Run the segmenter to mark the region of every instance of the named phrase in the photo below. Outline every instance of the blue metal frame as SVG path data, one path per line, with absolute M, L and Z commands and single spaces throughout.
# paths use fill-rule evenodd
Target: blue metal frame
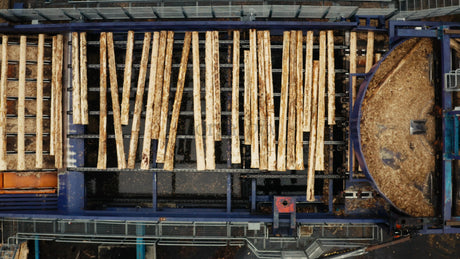
M 442 169 L 442 184 L 443 188 L 442 197 L 443 205 L 442 216 L 444 222 L 450 220 L 452 216 L 452 173 L 453 167 L 451 158 L 443 156 Z M 452 92 L 444 91 L 445 77 L 442 75 L 442 83 L 443 88 L 442 95 L 442 107 L 444 112 L 442 121 L 443 143 L 443 155 L 451 151 L 452 139 L 452 135 L 457 135 L 458 131 L 455 134 L 455 129 L 450 120 L 449 115 L 445 114 L 448 111 L 452 110 Z M 441 36 L 441 53 L 442 63 L 441 70 L 442 74 L 443 75 L 451 71 L 451 61 L 450 36 L 442 33 Z M 441 26 L 440 31 L 445 28 L 449 26 Z M 444 230 L 451 227 L 444 225 Z M 453 121 L 457 121 L 454 117 Z
M 36 194 L 33 193 L 29 194 L 0 194 L 0 211 L 25 210 L 29 210 L 34 208 L 37 209 L 45 209 L 56 210 L 58 205 L 58 198 L 57 194 Z
M 251 214 L 246 211 L 232 211 L 231 201 L 232 191 L 232 175 L 227 173 L 226 207 L 225 211 L 208 209 L 172 209 L 157 211 L 157 173 L 153 173 L 152 209 L 125 209 L 119 208 L 102 211 L 90 211 L 84 210 L 84 173 L 73 171 L 60 176 L 61 183 L 65 183 L 60 190 L 60 197 L 65 197 L 65 203 L 63 213 L 70 217 L 75 216 L 89 218 L 112 217 L 116 216 L 135 218 L 148 216 L 149 220 L 172 220 L 221 221 L 271 221 L 271 217 L 266 217 L 259 215 Z M 84 31 L 96 33 L 103 31 L 124 32 L 128 30 L 134 30 L 139 32 L 164 29 L 180 31 L 187 30 L 232 29 L 236 28 L 245 29 L 251 28 L 262 29 L 270 29 L 274 34 L 285 30 L 302 28 L 309 29 L 334 29 L 345 30 L 357 28 L 358 22 L 331 22 L 267 21 L 162 21 L 158 22 L 119 22 L 54 24 L 20 25 L 9 27 L 4 31 L 12 30 L 24 32 L 31 31 L 55 32 Z M 334 221 L 341 222 L 349 222 L 350 219 L 342 219 L 335 217 L 332 213 L 332 192 L 329 197 L 329 212 L 325 214 L 311 215 L 298 214 L 298 222 Z M 80 139 L 69 139 L 71 148 L 75 155 L 76 167 L 84 165 L 83 157 L 84 141 Z M 252 179 L 251 209 L 255 212 L 257 202 L 266 201 L 271 201 L 272 197 L 257 196 L 256 189 L 256 179 Z M 74 134 L 81 134 L 85 130 L 81 125 L 73 125 L 70 117 L 70 131 Z M 382 222 L 382 219 L 370 219 L 371 222 Z M 305 202 L 305 197 L 297 197 L 298 201 Z M 154 141 L 152 152 L 155 158 L 155 143 Z M 153 158 L 152 165 L 156 166 Z M 334 185 L 331 180 L 330 185 Z
M 406 21 L 390 20 L 389 23 L 389 33 L 390 47 L 392 47 L 401 40 L 409 38 L 418 37 L 439 37 L 443 35 L 442 28 L 448 28 L 449 26 L 458 27 L 460 26 L 460 23 L 446 22 L 441 22 L 419 21 Z
M 85 199 L 84 176 L 83 172 L 71 171 L 65 171 L 64 173 L 59 175 L 59 195 L 60 203 L 59 209 L 69 212 L 77 212 L 83 210 L 85 206 Z M 85 148 L 83 139 L 79 139 L 69 138 L 68 158 L 69 157 L 68 163 L 73 162 L 72 166 L 79 167 L 84 166 L 84 152 Z M 69 134 L 84 134 L 84 125 L 77 125 L 73 123 L 73 117 L 68 115 L 69 126 L 68 128 Z M 67 76 L 68 76 L 68 82 L 71 82 L 72 78 L 72 72 L 69 68 Z M 67 98 L 72 106 L 72 92 L 69 92 L 69 98 Z M 69 51 L 71 51 L 71 46 L 69 46 Z
M 386 17 L 382 15 L 369 15 L 365 16 L 355 15 L 354 18 L 355 21 L 359 23 L 360 21 L 360 19 L 364 19 L 366 21 L 365 24 L 366 25 L 360 25 L 357 29 L 357 30 L 366 31 L 370 30 L 375 31 L 387 31 L 385 27 L 385 25 Z M 372 26 L 371 24 L 371 20 L 377 20 L 378 22 L 377 26 Z
M 38 31 L 43 32 L 58 33 L 76 31 L 94 32 L 93 33 L 110 31 L 115 32 L 125 32 L 129 30 L 133 30 L 139 32 L 158 30 L 188 31 L 195 30 L 201 31 L 210 30 L 231 30 L 236 28 L 241 29 L 249 29 L 272 30 L 270 31 L 297 29 L 301 28 L 306 29 L 321 29 L 323 30 L 332 29 L 336 30 L 351 29 L 358 27 L 358 22 L 322 22 L 300 21 L 198 21 L 194 20 L 192 21 L 166 21 L 144 22 L 111 22 L 89 23 L 73 23 L 51 24 L 40 24 L 18 25 L 0 28 L 4 32 L 32 32 L 36 33 Z
M 122 218 L 126 220 L 147 221 L 195 221 L 218 222 L 258 222 L 273 223 L 273 215 L 267 215 L 253 214 L 249 211 L 232 210 L 231 201 L 232 190 L 231 185 L 232 181 L 231 174 L 227 174 L 227 197 L 225 210 L 201 209 L 165 209 L 161 211 L 157 211 L 157 174 L 153 171 L 152 209 L 124 209 L 118 208 L 92 211 L 84 209 L 85 203 L 84 173 L 75 171 L 59 172 L 59 210 L 11 212 L 0 213 L 3 217 L 48 218 L 118 220 Z M 275 34 L 287 30 L 301 28 L 307 30 L 324 29 L 345 30 L 359 30 L 358 22 L 333 22 L 267 21 L 159 21 L 155 22 L 126 22 L 43 24 L 0 26 L 2 32 L 28 33 L 47 32 L 51 33 L 77 31 L 99 32 L 103 31 L 124 32 L 128 30 L 134 30 L 139 32 L 165 29 L 179 31 L 189 30 L 244 29 L 254 28 L 271 30 Z M 365 82 L 361 85 L 354 107 L 350 107 L 350 155 L 354 151 L 362 168 L 371 180 L 361 149 L 359 129 L 360 113 L 360 107 L 369 82 L 385 57 L 379 63 L 372 68 L 369 74 L 355 74 L 350 76 L 365 76 Z M 403 39 L 410 37 L 439 37 L 440 33 L 444 36 L 437 26 L 441 23 L 390 21 L 390 42 L 393 49 Z M 331 224 L 336 223 L 342 224 L 355 223 L 388 223 L 389 219 L 383 218 L 337 217 L 332 212 L 332 192 L 329 197 L 329 213 L 297 213 L 295 220 L 299 223 Z M 452 167 L 451 160 L 444 160 L 443 171 L 443 192 L 446 203 L 443 207 L 443 220 L 451 220 L 452 190 L 451 172 Z M 84 139 L 69 138 L 69 157 L 75 161 L 75 167 L 84 166 Z M 258 196 L 257 191 L 256 179 L 251 179 L 250 211 L 254 212 L 258 201 L 270 200 L 270 197 Z M 443 44 L 443 73 L 450 68 L 450 64 L 446 63 L 448 59 L 448 36 L 442 38 Z M 70 116 L 69 130 L 70 134 L 84 134 L 84 127 L 80 125 L 74 125 Z M 450 95 L 446 92 L 443 96 L 443 107 L 448 107 L 452 105 L 449 101 Z M 415 30 L 414 27 L 429 26 L 429 30 Z M 290 219 L 280 218 L 279 222 L 288 223 Z M 304 202 L 305 197 L 295 197 L 300 202 Z M 443 228 L 444 232 L 455 231 L 448 228 Z M 354 182 L 351 171 L 349 182 Z M 156 151 L 154 140 L 152 152 Z M 151 163 L 156 167 L 154 158 Z M 450 136 L 443 136 L 445 141 Z M 447 203 L 450 196 L 450 207 Z M 349 161 L 352 169 L 353 161 Z M 333 185 L 332 179 L 330 185 L 331 189 Z M 426 231 L 436 231 L 430 229 Z
M 426 37 L 437 38 L 441 43 L 441 71 L 443 75 L 451 70 L 451 62 L 450 35 L 444 33 L 444 30 L 453 27 L 460 27 L 459 23 L 419 22 L 390 21 L 390 44 L 392 48 L 388 54 L 365 75 L 365 79 L 360 87 L 355 104 L 350 110 L 350 137 L 353 147 L 350 146 L 350 155 L 354 151 L 357 157 L 358 161 L 366 176 L 373 184 L 378 191 L 370 174 L 361 149 L 360 126 L 361 113 L 360 109 L 369 83 L 381 63 L 388 55 L 392 50 L 405 40 L 414 37 Z M 460 158 L 458 153 L 459 131 L 459 124 L 456 112 L 452 112 L 452 92 L 444 91 L 444 87 L 442 87 L 442 103 L 443 113 L 442 126 L 443 148 L 442 175 L 442 219 L 444 223 L 453 220 L 458 221 L 457 217 L 452 218 L 452 160 Z M 422 233 L 460 233 L 460 229 L 455 229 L 443 224 L 443 229 L 428 229 L 426 225 Z M 352 168 L 353 162 L 352 155 L 349 159 L 350 168 Z M 442 76 L 442 85 L 444 85 L 445 76 Z M 351 76 L 357 75 L 350 75 L 350 94 L 351 92 Z M 391 205 L 391 201 L 382 194 Z M 350 180 L 352 180 L 352 172 L 350 172 Z M 364 74 L 356 74 L 360 77 Z

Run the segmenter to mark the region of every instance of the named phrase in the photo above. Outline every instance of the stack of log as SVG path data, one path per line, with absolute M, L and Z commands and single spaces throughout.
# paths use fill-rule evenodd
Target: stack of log
M 51 119 L 50 153 L 55 156 L 55 168 L 63 168 L 63 120 L 62 116 L 63 112 L 63 107 L 62 103 L 63 99 L 62 90 L 63 87 L 62 82 L 63 56 L 63 35 L 53 36 L 53 42 L 52 46 L 53 50 L 52 61 L 52 76 L 51 111 Z M 86 108 L 87 111 L 87 105 Z
M 19 46 L 9 45 L 9 36 L 2 35 L 0 86 L 0 170 L 21 170 L 63 168 L 62 103 L 62 80 L 63 58 L 63 35 L 52 36 L 52 49 L 45 46 L 45 34 L 40 34 L 37 36 L 29 36 L 36 45 L 28 46 L 28 37 L 23 35 L 19 36 Z M 12 145 L 8 151 L 17 151 L 16 157 L 12 160 L 13 154 L 7 156 L 7 144 L 11 144 L 7 140 L 7 133 L 16 133 L 16 148 Z M 49 147 L 50 155 L 54 156 L 54 165 L 50 156 L 44 156 L 48 147 L 44 140 L 44 133 L 50 131 L 50 143 Z M 34 159 L 29 158 L 25 151 L 31 151 L 35 150 Z M 46 79 L 51 79 L 51 92 L 48 86 L 44 86 Z M 47 95 L 51 94 L 50 102 L 44 100 L 45 90 Z M 7 120 L 7 114 L 17 115 L 17 119 L 13 118 Z M 8 100 L 7 96 L 17 96 L 17 101 Z M 17 75 L 9 74 L 18 66 Z M 35 133 L 34 139 L 30 142 L 30 136 L 25 135 Z M 18 78 L 18 82 L 8 80 L 9 77 Z M 36 116 L 32 124 L 31 118 L 26 117 L 31 115 Z M 52 113 L 49 118 L 50 124 L 47 119 L 48 112 Z M 31 61 L 37 64 L 26 64 Z M 34 97 L 35 101 L 28 99 Z M 34 78 L 36 82 L 29 80 Z M 18 65 L 13 65 L 16 61 Z M 9 64 L 11 60 L 13 64 Z
M 86 38 L 86 32 L 73 32 L 72 35 L 72 98 L 73 124 L 79 124 L 88 125 L 88 112 L 87 89 L 87 67 Z
M 205 123 L 206 127 L 205 136 L 206 151 L 205 158 L 205 170 L 213 170 L 216 168 L 215 159 L 215 141 L 221 141 L 221 115 L 220 92 L 219 54 L 219 36 L 217 31 L 207 31 L 206 34 L 205 47 L 206 45 L 205 60 L 206 75 L 205 84 L 205 93 L 206 91 L 205 100 L 206 107 L 205 116 Z
M 244 58 L 245 71 L 244 84 L 244 143 L 251 146 L 251 168 L 258 168 L 261 170 L 266 170 L 275 171 L 277 162 L 276 155 L 276 143 L 273 84 L 270 36 L 270 31 L 258 31 L 251 29 L 249 33 L 250 37 L 250 49 L 244 53 Z
M 368 31 L 367 34 L 366 55 L 365 58 L 365 67 L 364 72 L 368 73 L 374 64 L 378 62 L 381 58 L 381 53 L 374 53 L 374 45 L 375 33 L 372 31 Z M 357 32 L 354 31 L 350 32 L 349 52 L 350 50 L 349 61 L 349 74 L 357 74 L 357 62 L 358 64 L 357 57 L 358 57 L 357 52 L 357 40 L 358 42 Z M 356 76 L 352 76 L 351 81 L 352 79 L 351 85 L 352 83 L 351 92 L 352 97 L 351 100 L 353 106 L 354 104 L 358 89 Z M 357 171 L 361 171 L 355 156 L 353 154 L 354 166 L 353 170 Z M 349 155 L 347 150 L 347 160 Z M 350 169 L 348 163 L 348 171 Z M 350 146 L 350 142 L 348 145 Z
M 193 63 L 194 105 L 195 137 L 198 170 L 212 170 L 216 169 L 214 142 L 222 140 L 221 131 L 221 113 L 219 57 L 219 35 L 217 31 L 210 31 L 206 33 L 206 56 L 205 60 L 206 74 L 205 86 L 206 90 L 205 100 L 206 104 L 205 130 L 206 152 L 204 148 L 201 115 L 199 40 L 198 32 L 186 32 L 183 47 L 172 114 L 170 121 L 168 142 L 166 147 L 166 136 L 168 127 L 169 99 L 174 37 L 174 31 L 153 32 L 152 47 L 150 52 L 150 45 L 152 33 L 145 33 L 137 87 L 128 158 L 126 165 L 122 132 L 122 125 L 127 125 L 129 121 L 129 97 L 131 82 L 132 56 L 134 36 L 133 32 L 128 33 L 123 89 L 121 109 L 119 104 L 117 74 L 114 54 L 113 33 L 101 33 L 100 40 L 100 130 L 98 161 L 97 167 L 105 170 L 107 161 L 107 103 L 106 99 L 107 91 L 106 71 L 108 62 L 117 153 L 118 168 L 135 168 L 136 153 L 139 136 L 141 114 L 143 107 L 143 99 L 148 63 L 148 56 L 151 51 L 145 126 L 140 169 L 150 169 L 150 155 L 151 139 L 158 139 L 156 163 L 164 163 L 164 170 L 173 170 L 174 164 L 174 151 L 180 110 L 191 42 L 193 37 Z M 239 32 L 235 32 L 235 46 L 239 46 Z M 236 132 L 234 140 L 235 146 L 239 146 L 239 137 Z M 235 63 L 239 64 L 239 52 L 235 51 Z M 239 72 L 236 65 L 234 69 L 234 78 L 238 78 Z M 234 129 L 238 133 L 238 119 L 236 115 Z M 238 164 L 241 159 L 236 151 L 235 160 Z M 238 79 L 234 82 L 234 87 L 238 88 Z M 238 101 L 235 97 L 236 107 Z
M 100 38 L 100 130 L 98 161 L 97 167 L 105 170 L 107 159 L 107 137 L 106 133 L 107 125 L 107 61 L 108 63 L 116 146 L 117 152 L 117 164 L 119 169 L 130 168 L 135 168 L 136 157 L 143 106 L 143 98 L 150 54 L 150 63 L 148 92 L 146 110 L 146 119 L 144 133 L 141 164 L 141 169 L 148 169 L 150 162 L 150 148 L 152 139 L 158 140 L 158 144 L 156 162 L 165 164 L 164 169 L 172 168 L 177 125 L 181 102 L 190 47 L 191 33 L 186 33 L 185 37 L 173 112 L 170 126 L 168 147 L 166 150 L 166 141 L 167 123 L 169 111 L 169 98 L 174 38 L 174 31 L 162 31 L 153 33 L 145 32 L 144 37 L 137 87 L 129 148 L 128 160 L 126 163 L 122 131 L 122 125 L 127 125 L 129 121 L 129 96 L 131 84 L 132 58 L 134 35 L 133 31 L 128 33 L 127 47 L 125 65 L 122 102 L 120 107 L 118 92 L 118 86 L 113 37 L 113 33 L 101 33 Z
M 324 140 L 326 101 L 326 78 L 328 99 L 328 125 L 335 125 L 335 84 L 333 31 L 322 31 L 319 36 L 320 48 L 319 61 L 313 61 L 313 31 L 308 31 L 305 39 L 302 31 L 292 31 L 284 33 L 280 112 L 279 116 L 278 153 L 276 149 L 275 104 L 274 99 L 270 32 L 251 29 L 249 33 L 249 50 L 244 51 L 244 145 L 251 145 L 251 168 L 270 171 L 305 170 L 303 143 L 304 132 L 311 132 L 308 163 L 311 174 L 316 170 L 324 170 Z M 98 168 L 104 169 L 106 165 L 106 123 L 107 119 L 106 100 L 106 63 L 108 62 L 114 119 L 114 126 L 117 150 L 118 168 L 134 168 L 139 134 L 144 89 L 148 65 L 148 56 L 151 51 L 144 138 L 140 169 L 149 169 L 151 139 L 158 139 L 156 163 L 164 163 L 164 170 L 173 170 L 175 139 L 191 41 L 193 48 L 193 77 L 195 140 L 198 170 L 212 170 L 216 169 L 215 156 L 215 141 L 221 141 L 221 113 L 219 59 L 219 35 L 217 31 L 207 31 L 205 37 L 205 132 L 202 128 L 200 86 L 199 34 L 195 32 L 185 34 L 184 43 L 171 119 L 169 126 L 169 138 L 166 146 L 167 125 L 169 110 L 169 99 L 174 33 L 163 31 L 153 33 L 145 33 L 137 87 L 128 158 L 126 164 L 123 144 L 122 125 L 127 125 L 129 121 L 129 97 L 131 82 L 132 58 L 134 39 L 134 32 L 128 32 L 121 108 L 119 103 L 117 78 L 112 33 L 101 33 L 100 56 L 100 90 L 100 131 Z M 239 128 L 239 93 L 240 35 L 239 31 L 233 31 L 232 105 L 231 131 L 232 163 L 241 164 Z M 85 58 L 75 59 L 73 72 L 84 74 Z M 84 52 L 82 37 L 80 33 L 80 47 L 74 47 L 73 57 L 77 57 L 76 51 Z M 78 114 L 88 113 L 74 106 L 74 123 Z M 78 78 L 74 78 L 74 92 L 78 82 Z M 304 44 L 306 44 L 305 63 L 304 67 Z M 80 87 L 84 80 L 80 77 Z M 82 100 L 74 97 L 75 101 Z

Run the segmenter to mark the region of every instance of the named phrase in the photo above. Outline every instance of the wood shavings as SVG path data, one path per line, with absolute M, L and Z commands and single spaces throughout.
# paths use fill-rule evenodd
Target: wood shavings
M 411 216 L 434 216 L 434 210 L 433 205 L 428 198 L 426 184 L 429 174 L 435 171 L 435 158 L 432 145 L 435 140 L 435 119 L 431 112 L 434 101 L 434 89 L 429 80 L 429 60 L 433 50 L 431 39 L 413 39 L 402 44 L 390 54 L 377 71 L 369 86 L 362 108 L 361 135 L 364 155 L 369 171 L 382 193 L 392 201 L 400 209 Z M 410 120 L 426 120 L 427 132 L 422 135 L 410 135 Z M 409 55 L 400 69 L 392 74 L 390 78 L 386 78 L 409 52 Z M 417 50 L 411 51 L 414 47 Z

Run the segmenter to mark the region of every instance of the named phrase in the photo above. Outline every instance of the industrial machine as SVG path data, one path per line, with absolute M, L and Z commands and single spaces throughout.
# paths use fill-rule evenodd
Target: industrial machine
M 259 258 L 309 258 L 357 255 L 414 234 L 460 233 L 460 192 L 458 188 L 459 130 L 457 93 L 460 89 L 460 23 L 408 20 L 418 14 L 392 8 L 361 8 L 350 6 L 266 5 L 162 5 L 146 7 L 141 1 L 138 5 L 102 7 L 72 1 L 73 7 L 62 7 L 0 10 L 0 17 L 8 21 L 0 27 L 8 46 L 2 57 L 2 87 L 5 129 L 1 129 L 5 166 L 0 174 L 0 213 L 2 225 L 2 255 L 7 256 L 24 240 L 42 240 L 136 245 L 138 258 L 145 258 L 146 247 L 168 245 L 195 246 L 246 246 Z M 288 138 L 296 115 L 283 118 L 284 96 L 288 100 L 282 81 L 293 75 L 293 60 L 285 62 L 288 55 L 297 58 L 300 96 L 293 105 L 297 110 L 310 84 L 315 84 L 316 59 L 320 67 L 317 77 L 328 89 L 317 93 L 322 106 L 323 167 L 310 169 L 310 156 L 312 133 L 300 131 L 300 151 L 287 143 L 286 157 L 295 154 L 303 166 L 293 169 L 254 167 L 254 142 L 249 144 L 244 128 L 247 119 L 245 111 L 250 72 L 268 86 L 255 91 L 256 103 L 262 107 L 261 93 L 267 94 L 267 113 L 274 116 L 266 137 L 274 131 L 278 164 L 282 123 L 286 122 Z M 209 170 L 206 152 L 206 168 L 199 168 L 200 152 L 197 142 L 197 115 L 203 119 L 205 141 L 212 135 L 215 167 Z M 157 104 L 149 94 L 154 63 L 169 96 L 163 93 Z M 163 120 L 165 136 L 144 142 L 145 128 Z M 208 80 L 215 81 L 217 72 L 219 108 L 208 104 Z M 208 133 L 208 112 L 220 112 L 220 132 Z M 159 152 L 165 152 L 171 142 L 173 169 L 157 161 Z M 266 31 L 263 52 L 251 52 L 258 42 L 251 36 Z M 299 31 L 297 54 L 285 50 L 286 44 Z M 148 121 L 149 107 L 163 104 L 166 108 Z M 127 85 L 127 124 L 120 123 Z M 269 58 L 265 61 L 248 65 L 245 52 L 262 61 L 264 52 Z M 239 140 L 240 162 L 233 162 L 234 139 Z M 163 55 L 149 55 L 149 47 L 155 45 L 155 36 Z M 264 113 L 256 105 L 255 112 L 262 133 Z M 214 52 L 209 52 L 208 34 L 215 30 Z M 129 156 L 133 164 L 121 165 L 120 154 Z M 215 55 L 213 73 L 208 74 L 210 54 Z M 76 122 L 76 109 L 78 113 L 87 115 L 86 122 Z M 236 138 L 233 129 L 235 116 L 240 128 Z M 106 142 L 105 156 L 101 156 L 101 138 Z M 163 71 L 153 61 L 163 58 Z M 37 148 L 41 148 L 42 163 L 38 164 Z M 334 91 L 325 83 L 330 81 L 333 75 Z M 271 141 L 264 139 L 269 154 Z M 166 31 L 174 33 L 166 41 Z M 272 119 L 267 115 L 266 128 Z

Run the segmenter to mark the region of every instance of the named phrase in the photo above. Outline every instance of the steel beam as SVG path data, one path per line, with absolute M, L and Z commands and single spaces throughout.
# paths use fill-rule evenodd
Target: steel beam
M 453 121 L 454 118 L 444 113 L 443 115 L 442 124 L 443 150 L 442 173 L 442 215 L 444 222 L 450 220 L 452 216 L 452 170 L 453 168 L 452 161 L 448 153 L 452 153 L 452 134 L 455 134 L 455 129 Z M 450 39 L 450 35 L 442 34 L 441 41 L 441 72 L 443 76 L 451 70 L 451 58 Z M 452 92 L 446 91 L 442 91 L 442 107 L 444 112 L 452 110 Z M 442 84 L 441 88 L 444 89 L 445 81 L 445 77 L 442 76 Z M 441 27 L 441 30 L 449 27 Z
M 131 212 L 109 211 L 85 211 L 81 213 L 68 214 L 66 213 L 58 213 L 55 211 L 51 211 L 39 213 L 39 212 L 6 213 L 0 212 L 0 217 L 17 218 L 35 218 L 46 219 L 75 220 L 91 220 L 114 221 L 122 219 L 127 221 L 154 222 L 188 222 L 192 221 L 197 222 L 214 222 L 218 223 L 225 222 L 243 223 L 252 222 L 273 223 L 273 216 L 268 214 L 262 215 L 253 215 L 248 212 L 234 212 L 230 213 L 220 212 L 211 212 L 208 210 L 201 211 L 200 209 L 196 209 L 192 212 L 186 213 L 182 212 L 181 209 L 177 209 L 177 212 L 161 212 L 153 213 L 151 211 L 145 211 L 141 213 L 136 211 Z M 338 217 L 332 214 L 324 213 L 298 213 L 296 219 L 299 223 L 322 224 L 358 224 L 381 223 L 388 223 L 388 219 L 384 218 L 348 218 Z M 280 218 L 280 223 L 289 223 L 290 219 Z
M 226 201 L 226 209 L 227 213 L 230 213 L 232 209 L 231 203 L 232 199 L 231 197 L 232 195 L 232 175 L 233 174 L 229 173 L 227 175 L 227 183 L 226 196 L 227 194 Z
M 195 30 L 199 31 L 214 30 L 248 29 L 269 30 L 273 31 L 282 30 L 300 29 L 309 30 L 317 29 L 326 30 L 330 29 L 339 30 L 348 30 L 353 29 L 358 26 L 358 22 L 323 22 L 301 21 L 209 21 L 183 20 L 181 21 L 165 21 L 143 22 L 108 22 L 86 23 L 71 23 L 49 24 L 37 24 L 15 25 L 0 28 L 1 32 L 35 32 L 47 32 L 58 33 L 74 31 L 80 32 L 83 31 L 91 33 L 108 32 L 125 32 L 129 30 L 133 30 L 137 32 L 143 32 L 155 30 L 167 30 L 182 31 L 186 30 L 191 31 Z
M 257 180 L 253 178 L 251 181 L 251 212 L 255 212 L 256 210 L 256 196 Z
M 155 213 L 157 210 L 157 198 L 158 194 L 157 189 L 157 183 L 158 179 L 157 174 L 156 172 L 153 172 L 152 177 L 153 178 L 152 183 L 152 208 Z
M 82 172 L 74 171 L 66 171 L 62 177 L 60 174 L 59 181 L 59 186 L 64 188 L 64 192 L 59 192 L 59 199 L 65 199 L 65 202 L 60 203 L 66 206 L 60 208 L 66 210 L 69 212 L 77 212 L 83 210 L 85 205 L 85 196 L 84 175 Z M 68 166 L 79 167 L 84 166 L 84 156 L 85 152 L 84 141 L 83 139 L 68 139 L 69 147 L 67 162 Z M 69 116 L 63 121 L 68 121 L 68 134 L 84 134 L 84 125 L 77 125 L 73 123 L 73 116 Z M 64 44 L 64 64 L 70 65 L 71 55 L 72 52 L 70 44 Z M 67 72 L 65 76 L 64 83 L 65 87 L 70 87 L 71 85 L 73 75 L 71 69 L 67 69 Z M 69 96 L 63 98 L 68 101 L 71 108 L 72 106 L 72 92 L 67 92 Z

